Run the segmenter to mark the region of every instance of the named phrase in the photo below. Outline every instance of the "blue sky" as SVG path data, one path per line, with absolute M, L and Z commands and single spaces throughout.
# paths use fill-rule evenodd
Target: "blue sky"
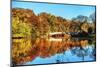
M 95 13 L 95 7 L 93 6 L 84 6 L 74 5 L 70 5 L 66 4 L 68 5 L 61 4 L 57 4 L 43 3 L 29 2 L 21 2 L 13 1 L 12 4 L 12 8 L 22 8 L 29 9 L 33 10 L 36 15 L 42 12 L 50 13 L 56 16 L 60 16 L 67 19 L 70 19 L 79 15 L 80 15 L 88 16 L 89 18 L 89 15 L 93 13 L 94 11 Z

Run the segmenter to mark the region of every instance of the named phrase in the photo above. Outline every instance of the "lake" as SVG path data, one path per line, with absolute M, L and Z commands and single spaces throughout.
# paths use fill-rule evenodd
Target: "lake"
M 13 42 L 12 49 L 12 55 L 13 63 L 17 65 L 24 65 L 39 64 L 45 64 L 60 63 L 78 62 L 91 61 L 95 61 L 96 59 L 96 51 L 95 47 L 96 49 L 95 39 L 79 38 L 72 38 L 68 39 L 64 38 L 54 38 L 50 37 L 52 38 L 27 38 L 17 39 L 13 39 L 12 44 Z

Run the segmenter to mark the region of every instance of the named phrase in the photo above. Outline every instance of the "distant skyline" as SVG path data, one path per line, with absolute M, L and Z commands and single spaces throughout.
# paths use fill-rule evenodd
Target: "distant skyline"
M 95 6 L 88 6 L 84 5 L 86 6 L 82 5 L 77 5 L 65 4 L 67 5 L 63 4 L 56 4 L 46 3 L 32 2 L 22 2 L 18 1 L 20 2 L 16 1 L 12 1 L 12 8 L 20 8 L 29 9 L 33 10 L 36 15 L 37 15 L 42 12 L 44 12 L 52 14 L 56 16 L 60 16 L 66 19 L 72 19 L 74 17 L 78 17 L 76 16 L 81 15 L 89 17 L 91 13 L 92 14 L 94 11 L 95 13 Z

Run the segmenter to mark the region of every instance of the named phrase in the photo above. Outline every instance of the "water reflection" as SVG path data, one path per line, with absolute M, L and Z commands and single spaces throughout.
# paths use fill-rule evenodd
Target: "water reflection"
M 64 39 L 66 38 L 62 39 L 46 38 L 39 38 L 33 39 L 27 38 L 23 38 L 21 39 L 13 39 L 12 51 L 12 55 L 13 63 L 16 64 L 39 64 L 54 63 L 70 62 L 85 61 L 91 61 L 95 60 L 95 40 L 89 39 L 74 38 L 70 39 Z

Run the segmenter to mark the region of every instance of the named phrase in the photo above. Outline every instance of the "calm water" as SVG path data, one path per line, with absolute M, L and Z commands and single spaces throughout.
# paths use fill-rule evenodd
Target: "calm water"
M 96 56 L 95 49 L 95 40 L 91 39 L 81 38 L 63 39 L 47 38 L 38 38 L 36 39 L 13 39 L 13 54 L 17 54 L 15 58 L 15 56 L 13 56 L 14 58 L 12 59 L 16 61 L 13 61 L 17 63 L 15 64 L 21 64 L 25 65 L 34 64 L 43 64 L 56 63 L 71 62 L 87 61 L 95 61 L 95 54 Z

